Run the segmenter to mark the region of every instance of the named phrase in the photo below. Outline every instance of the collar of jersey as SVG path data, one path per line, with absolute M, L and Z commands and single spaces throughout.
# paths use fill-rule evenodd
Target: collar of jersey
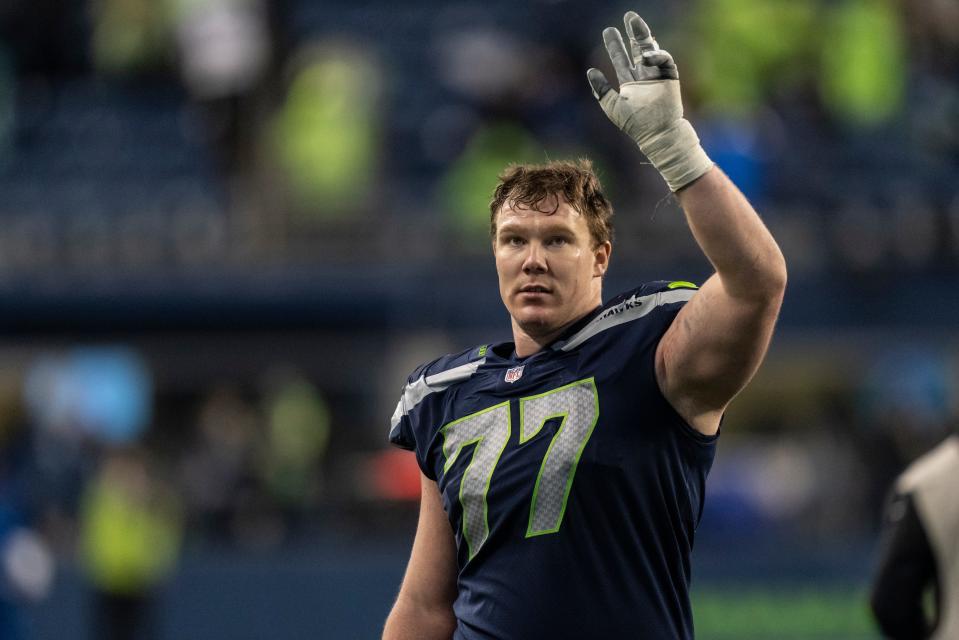
M 511 341 L 494 344 L 490 350 L 496 356 L 512 363 L 521 364 L 542 354 L 554 351 L 567 340 L 581 330 L 603 310 L 603 306 L 598 304 L 596 308 L 578 320 L 572 323 L 554 340 L 546 345 L 538 351 L 525 357 L 517 357 L 515 349 L 515 343 Z

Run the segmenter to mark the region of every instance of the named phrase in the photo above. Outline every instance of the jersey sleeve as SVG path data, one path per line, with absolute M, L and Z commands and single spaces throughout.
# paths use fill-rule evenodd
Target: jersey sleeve
M 422 419 L 419 406 L 429 389 L 426 379 L 427 372 L 436 361 L 418 366 L 408 377 L 390 421 L 389 442 L 394 445 L 414 453 L 418 465 L 423 473 L 432 480 L 436 479 L 425 462 L 425 453 L 426 446 L 422 432 L 417 439 L 417 432 L 421 431 Z
M 679 312 L 698 290 L 698 286 L 688 281 L 657 281 L 644 285 L 644 290 L 649 292 L 645 295 L 655 295 L 657 304 L 656 308 L 653 313 L 656 329 L 654 336 L 657 344 L 668 329 Z
M 485 360 L 486 347 L 479 347 L 456 354 L 447 355 L 416 368 L 408 378 L 390 422 L 389 441 L 394 445 L 414 452 L 423 474 L 436 481 L 435 473 L 427 462 L 429 451 L 443 422 L 442 399 L 444 392 L 451 386 L 469 378 Z
M 634 303 L 637 314 L 643 314 L 642 321 L 636 323 L 628 338 L 630 354 L 629 369 L 637 382 L 637 388 L 645 389 L 643 402 L 656 408 L 659 413 L 667 418 L 672 428 L 678 432 L 686 444 L 687 455 L 704 463 L 711 462 L 714 455 L 714 445 L 719 435 L 708 436 L 697 431 L 683 419 L 660 391 L 655 372 L 655 354 L 660 341 L 682 308 L 695 294 L 698 289 L 696 284 L 686 281 L 673 281 L 662 280 L 647 283 L 618 297 L 607 305 L 610 309 L 615 309 L 614 303 L 628 307 Z
M 414 451 L 416 445 L 411 422 L 411 414 L 416 402 L 418 382 L 424 379 L 424 372 L 430 364 L 429 363 L 418 366 L 408 377 L 407 383 L 401 392 L 400 397 L 391 419 L 389 437 L 390 443 L 403 449 Z
M 708 435 L 701 433 L 686 421 L 673 406 L 660 389 L 656 376 L 656 352 L 660 341 L 682 308 L 693 296 L 698 288 L 694 284 L 684 281 L 658 281 L 643 285 L 643 295 L 652 296 L 654 306 L 642 334 L 642 342 L 635 356 L 637 367 L 642 370 L 641 377 L 649 382 L 643 386 L 643 404 L 662 417 L 663 423 L 676 438 L 677 444 L 685 462 L 683 469 L 688 500 L 688 514 L 690 529 L 695 530 L 702 518 L 705 502 L 707 474 L 714 460 L 719 433 Z
M 632 348 L 637 356 L 653 354 L 660 340 L 669 328 L 682 307 L 691 299 L 698 289 L 696 285 L 687 281 L 673 281 L 664 280 L 650 282 L 618 296 L 606 305 L 607 309 L 604 313 L 620 313 L 624 316 L 634 313 L 642 317 L 640 322 L 632 323 L 631 338 L 634 342 Z

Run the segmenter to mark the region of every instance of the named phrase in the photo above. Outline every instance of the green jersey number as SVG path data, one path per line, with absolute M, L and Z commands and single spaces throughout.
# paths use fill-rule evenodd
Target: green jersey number
M 519 444 L 523 445 L 539 433 L 547 421 L 558 418 L 561 422 L 548 447 L 540 467 L 533 489 L 526 537 L 556 533 L 560 528 L 579 460 L 599 417 L 599 401 L 594 378 L 587 378 L 538 395 L 521 398 L 519 402 Z M 493 472 L 505 448 L 511 433 L 510 405 L 508 401 L 448 423 L 440 430 L 444 438 L 443 451 L 445 459 L 444 474 L 450 469 L 465 447 L 474 444 L 470 460 L 461 480 L 459 496 L 463 513 L 463 533 L 469 548 L 469 558 L 474 557 L 489 535 L 487 496 Z

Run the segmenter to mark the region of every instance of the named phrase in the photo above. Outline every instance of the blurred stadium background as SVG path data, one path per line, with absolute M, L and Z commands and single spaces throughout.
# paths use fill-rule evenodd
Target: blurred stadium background
M 158 639 L 376 638 L 401 578 L 415 524 L 418 470 L 407 454 L 386 448 L 387 420 L 410 367 L 437 354 L 509 335 L 488 252 L 486 204 L 497 173 L 509 162 L 587 155 L 598 165 L 617 210 L 618 237 L 607 293 L 652 279 L 702 280 L 710 272 L 663 183 L 593 102 L 583 71 L 608 65 L 599 34 L 629 9 L 639 10 L 678 60 L 687 106 L 708 151 L 755 203 L 787 254 L 790 284 L 778 334 L 762 372 L 729 412 L 694 555 L 694 602 L 700 638 L 876 638 L 865 600 L 884 493 L 905 464 L 944 436 L 957 422 L 959 346 L 959 6 L 952 0 L 694 0 L 639 4 L 561 0 L 464 2 L 305 0 L 2 0 L 0 9 L 0 639 L 93 639 L 146 614 Z

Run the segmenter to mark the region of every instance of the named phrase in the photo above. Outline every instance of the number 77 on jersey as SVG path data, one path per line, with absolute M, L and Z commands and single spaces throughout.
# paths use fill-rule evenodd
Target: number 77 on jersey
M 599 399 L 594 379 L 589 377 L 540 394 L 519 398 L 519 446 L 526 444 L 539 433 L 549 420 L 559 420 L 559 425 L 546 451 L 533 486 L 526 537 L 555 533 L 560 529 L 579 460 L 599 418 Z M 510 400 L 447 423 L 440 431 L 443 437 L 444 474 L 449 472 L 465 448 L 472 444 L 471 458 L 460 480 L 459 498 L 463 512 L 462 522 L 463 534 L 469 548 L 469 558 L 474 557 L 489 535 L 487 498 L 496 467 L 510 439 L 511 429 Z

